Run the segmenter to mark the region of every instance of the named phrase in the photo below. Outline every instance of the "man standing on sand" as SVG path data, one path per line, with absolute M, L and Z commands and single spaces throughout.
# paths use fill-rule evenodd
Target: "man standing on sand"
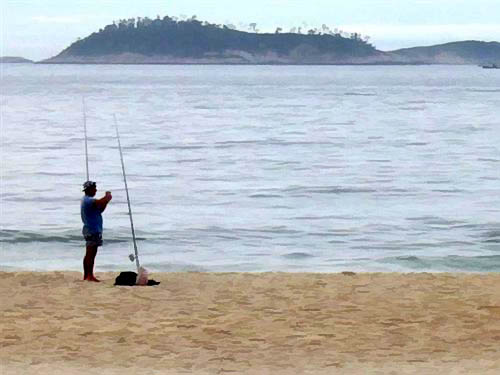
M 83 224 L 83 228 L 82 232 L 85 240 L 86 240 L 86 254 L 83 261 L 84 275 L 83 279 L 87 281 L 100 282 L 95 277 L 93 273 L 94 267 L 94 263 L 97 252 L 99 246 L 102 246 L 102 242 L 103 222 L 101 213 L 105 210 L 107 204 L 111 201 L 112 197 L 111 192 L 107 191 L 102 199 L 95 199 L 94 197 L 97 191 L 96 183 L 92 181 L 86 181 L 83 185 L 83 190 L 85 194 L 81 201 L 81 216 Z

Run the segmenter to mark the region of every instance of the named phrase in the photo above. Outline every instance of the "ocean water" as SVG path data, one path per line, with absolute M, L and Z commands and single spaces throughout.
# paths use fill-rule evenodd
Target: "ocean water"
M 472 66 L 165 66 L 29 65 L 5 64 L 1 66 L 1 139 L 0 270 L 80 270 L 84 252 L 79 209 L 85 166 L 82 101 L 85 97 L 89 147 L 90 177 L 98 183 L 98 196 L 111 189 L 114 198 L 104 214 L 104 246 L 98 252 L 96 271 L 120 271 L 135 268 L 127 257 L 133 251 L 127 206 L 112 114 L 116 114 L 119 124 L 141 263 L 152 271 L 285 271 L 289 272 L 436 271 L 481 272 L 500 271 L 500 72 Z

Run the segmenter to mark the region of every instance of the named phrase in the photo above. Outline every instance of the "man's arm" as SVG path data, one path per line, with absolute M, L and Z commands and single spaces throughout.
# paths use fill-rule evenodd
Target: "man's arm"
M 100 199 L 96 199 L 95 202 L 96 205 L 101 212 L 103 212 L 106 208 L 108 204 L 112 199 L 112 197 L 111 192 L 107 191 L 105 195 L 105 196 Z

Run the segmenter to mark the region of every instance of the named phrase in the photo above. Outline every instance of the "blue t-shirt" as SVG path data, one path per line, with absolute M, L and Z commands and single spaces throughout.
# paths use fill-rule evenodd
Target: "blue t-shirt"
M 83 234 L 93 234 L 102 233 L 103 229 L 103 221 L 100 209 L 99 209 L 95 203 L 96 199 L 85 195 L 81 201 L 81 216 L 83 224 Z

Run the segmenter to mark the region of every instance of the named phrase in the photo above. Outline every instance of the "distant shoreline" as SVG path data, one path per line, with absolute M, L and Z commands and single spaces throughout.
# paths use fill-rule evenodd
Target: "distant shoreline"
M 242 63 L 220 62 L 55 62 L 42 61 L 33 63 L 37 65 L 173 65 L 177 66 L 186 65 L 200 65 L 213 66 L 217 65 L 224 66 L 438 66 L 475 66 L 478 64 L 470 63 L 415 63 L 393 62 L 367 63 Z
M 35 64 L 74 64 L 97 65 L 211 65 L 248 65 L 297 66 L 399 66 L 406 65 L 410 66 L 427 65 L 478 65 L 475 61 L 441 56 L 440 58 L 428 58 L 420 57 L 410 58 L 393 54 L 378 54 L 366 57 L 337 57 L 329 55 L 314 56 L 301 58 L 293 58 L 289 56 L 281 56 L 274 54 L 248 54 L 243 51 L 227 51 L 226 53 L 218 55 L 194 57 L 183 57 L 167 55 L 143 55 L 135 53 L 125 53 L 89 56 L 58 56 L 37 62 Z
M 36 62 L 22 57 L 0 56 L 0 64 L 31 64 Z

